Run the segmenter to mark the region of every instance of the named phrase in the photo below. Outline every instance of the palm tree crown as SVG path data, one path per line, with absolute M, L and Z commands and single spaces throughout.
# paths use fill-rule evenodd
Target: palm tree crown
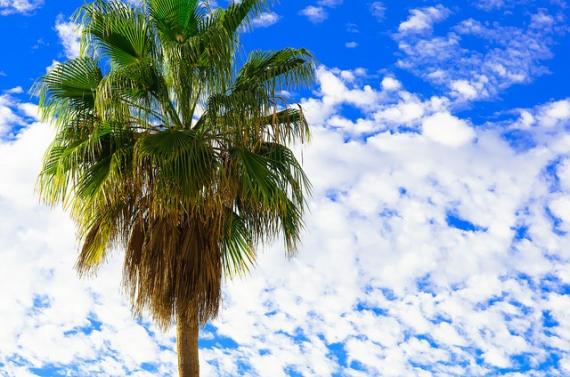
M 197 0 L 147 0 L 137 7 L 118 1 L 100 1 L 82 7 L 78 13 L 82 31 L 81 56 L 53 67 L 37 84 L 42 115 L 56 124 L 56 135 L 46 155 L 38 182 L 40 196 L 51 205 L 61 204 L 68 209 L 77 225 L 81 244 L 77 267 L 81 274 L 92 273 L 107 257 L 109 250 L 118 247 L 125 250 L 124 285 L 129 293 L 135 314 L 148 310 L 161 328 L 167 328 L 180 313 L 196 317 L 200 325 L 216 316 L 219 311 L 222 279 L 247 271 L 255 261 L 257 246 L 282 234 L 287 252 L 294 253 L 299 239 L 309 182 L 290 146 L 308 137 L 308 127 L 301 108 L 289 108 L 282 90 L 304 86 L 312 81 L 314 67 L 310 54 L 305 49 L 286 49 L 274 52 L 253 52 L 237 67 L 238 31 L 263 9 L 263 0 L 241 0 L 224 9 L 211 9 L 206 2 Z

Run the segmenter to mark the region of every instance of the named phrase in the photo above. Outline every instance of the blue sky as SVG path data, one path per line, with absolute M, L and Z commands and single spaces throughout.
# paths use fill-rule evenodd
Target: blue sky
M 310 48 L 318 61 L 317 80 L 310 90 L 290 94 L 291 103 L 301 103 L 313 128 L 313 143 L 302 148 L 303 160 L 315 188 L 300 256 L 288 261 L 279 243 L 260 251 L 258 267 L 251 276 L 225 283 L 222 316 L 204 328 L 200 342 L 203 374 L 209 376 L 566 376 L 570 374 L 570 75 L 569 4 L 562 0 L 396 1 L 312 0 L 278 2 L 252 22 L 252 29 L 244 31 L 242 56 L 252 49 L 276 49 L 289 46 Z M 53 130 L 37 119 L 35 100 L 28 92 L 35 79 L 56 63 L 77 55 L 77 29 L 70 17 L 81 1 L 0 0 L 0 277 L 0 376 L 171 376 L 177 371 L 173 331 L 161 334 L 147 318 L 133 319 L 120 286 L 120 249 L 93 280 L 80 280 L 73 270 L 76 245 L 73 226 L 65 212 L 40 206 L 33 192 L 34 178 Z

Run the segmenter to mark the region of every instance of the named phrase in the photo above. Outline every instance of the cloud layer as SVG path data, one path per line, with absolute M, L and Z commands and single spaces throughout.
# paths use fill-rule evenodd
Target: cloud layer
M 470 18 L 455 23 L 446 33 L 434 32 L 433 25 L 451 15 L 449 9 L 439 5 L 434 7 L 414 9 L 410 10 L 410 17 L 399 25 L 399 32 L 394 36 L 402 55 L 396 64 L 401 68 L 408 70 L 426 80 L 452 92 L 452 97 L 461 102 L 494 98 L 511 86 L 528 83 L 549 71 L 543 63 L 552 58 L 551 49 L 555 42 L 555 35 L 568 32 L 563 17 L 554 6 L 549 12 L 543 9 L 537 9 L 533 13 L 520 16 L 525 18 L 525 24 L 521 26 L 504 26 L 495 21 L 483 22 Z
M 308 375 L 323 376 L 482 375 L 508 371 L 528 376 L 550 376 L 570 373 L 570 333 L 566 318 L 570 304 L 570 255 L 565 247 L 570 229 L 569 177 L 569 99 L 519 111 L 507 124 L 479 126 L 453 115 L 443 99 L 424 99 L 405 91 L 395 77 L 385 78 L 378 89 L 358 83 L 365 73 L 319 68 L 319 94 L 302 102 L 314 127 L 314 141 L 302 154 L 315 188 L 300 257 L 287 261 L 278 243 L 262 253 L 254 276 L 226 283 L 223 314 L 202 335 L 202 361 L 205 375 Z M 47 126 L 33 121 L 13 140 L 0 143 L 0 236 L 2 240 L 0 282 L 3 287 L 0 310 L 4 323 L 0 332 L 0 365 L 8 376 L 29 376 L 72 368 L 76 376 L 168 375 L 176 371 L 173 334 L 159 334 L 147 320 L 131 320 L 128 305 L 120 293 L 120 250 L 95 280 L 80 281 L 72 271 L 75 253 L 74 228 L 64 213 L 39 206 L 33 194 L 34 176 L 51 131 Z M 345 106 L 366 110 L 368 115 L 352 122 L 342 116 Z M 521 147 L 508 133 L 527 132 L 535 143 Z M 8 94 L 8 107 L 16 113 L 21 104 Z

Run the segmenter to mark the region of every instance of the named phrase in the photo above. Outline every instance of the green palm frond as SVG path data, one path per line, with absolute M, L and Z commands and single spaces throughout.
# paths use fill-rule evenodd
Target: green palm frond
M 150 26 L 145 14 L 130 6 L 120 1 L 98 1 L 83 7 L 84 14 L 83 18 L 85 42 L 87 46 L 82 49 L 88 50 L 90 46 L 104 57 L 108 57 L 112 63 L 121 66 L 132 65 L 154 53 L 154 41 L 150 32 Z
M 289 48 L 274 52 L 270 52 L 256 51 L 251 53 L 248 60 L 237 75 L 233 91 L 236 92 L 247 91 L 262 86 L 268 86 L 271 90 L 279 91 L 285 87 L 290 88 L 306 85 L 314 79 L 314 67 L 312 61 L 312 56 L 306 49 L 295 49 Z
M 228 210 L 226 214 L 226 219 L 224 228 L 224 232 L 221 243 L 224 272 L 231 277 L 241 275 L 248 272 L 254 264 L 256 259 L 255 247 L 254 242 L 254 238 L 247 226 L 247 222 L 236 213 L 234 211 Z
M 82 245 L 76 265 L 77 269 L 81 275 L 93 273 L 105 259 L 113 237 L 115 230 L 112 215 L 110 210 L 108 215 L 103 213 L 99 214 L 83 232 L 81 236 Z
M 42 117 L 47 120 L 56 120 L 57 124 L 63 125 L 79 117 L 87 117 L 92 114 L 95 102 L 95 93 L 99 84 L 103 77 L 96 60 L 89 58 L 77 58 L 58 64 L 47 73 L 35 87 L 40 100 L 40 109 Z
M 150 15 L 154 21 L 159 31 L 163 41 L 168 42 L 173 42 L 182 43 L 191 37 L 197 34 L 201 15 L 203 11 L 198 0 L 148 0 Z
M 259 14 L 264 8 L 267 1 L 265 0 L 244 0 L 237 2 L 233 2 L 223 13 L 222 17 L 224 29 L 231 35 L 235 34 L 241 26 L 246 26 L 248 21 Z
M 236 166 L 235 179 L 238 179 L 241 196 L 245 198 L 249 201 L 258 203 L 263 207 L 273 207 L 280 198 L 277 194 L 282 190 L 279 186 L 278 176 L 270 168 L 269 162 L 267 158 L 261 155 L 252 152 L 244 148 L 236 148 L 232 153 Z
M 287 147 L 278 143 L 264 143 L 260 148 L 261 153 L 267 158 L 268 165 L 280 181 L 281 186 L 287 186 L 292 198 L 297 206 L 304 206 L 305 193 L 310 192 L 311 186 L 308 178 L 303 170 L 301 165 L 291 150 Z
M 91 146 L 94 151 L 94 157 L 92 163 L 85 166 L 77 180 L 74 189 L 75 194 L 85 202 L 100 200 L 107 201 L 111 193 L 116 192 L 116 188 L 117 182 L 123 182 L 130 178 L 133 160 L 133 147 L 134 139 L 132 133 L 110 128 L 95 135 L 99 140 L 90 140 Z M 93 147 L 93 143 L 98 144 Z
M 160 133 L 150 135 L 140 138 L 135 147 L 137 165 L 142 169 L 138 174 L 144 174 L 147 168 L 151 171 L 153 182 L 149 190 L 155 194 L 159 202 L 167 202 L 174 201 L 177 206 L 179 202 L 198 201 L 210 185 L 217 165 L 217 157 L 213 148 L 203 136 L 191 130 L 168 130 Z
M 256 230 L 261 239 L 271 239 L 282 231 L 285 238 L 288 253 L 293 253 L 296 249 L 298 239 L 302 229 L 302 214 L 305 206 L 306 194 L 310 192 L 310 183 L 291 150 L 281 144 L 273 143 L 263 143 L 256 154 L 242 149 L 237 149 L 233 154 L 237 168 L 235 174 L 240 178 L 236 178 L 238 185 L 240 212 L 252 212 L 247 215 L 250 227 Z

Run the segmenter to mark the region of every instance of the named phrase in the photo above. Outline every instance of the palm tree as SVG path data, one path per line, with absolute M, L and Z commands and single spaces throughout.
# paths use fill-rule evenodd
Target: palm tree
M 76 266 L 81 276 L 92 274 L 114 248 L 125 249 L 123 284 L 129 294 L 135 316 L 148 311 L 159 327 L 165 330 L 176 321 L 179 374 L 185 377 L 199 375 L 198 346 L 199 327 L 219 314 L 222 280 L 247 272 L 255 262 L 257 247 L 282 235 L 286 252 L 290 255 L 295 252 L 302 228 L 302 218 L 310 185 L 301 165 L 289 147 L 308 138 L 308 128 L 301 107 L 288 107 L 282 91 L 306 86 L 312 81 L 314 72 L 312 57 L 306 50 L 291 48 L 273 52 L 252 52 L 238 68 L 238 32 L 264 8 L 263 0 L 244 0 L 232 2 L 226 9 L 211 9 L 206 2 L 197 0 L 145 0 L 138 5 L 98 0 L 79 9 L 78 18 L 82 28 L 81 55 L 55 67 L 38 81 L 37 88 L 42 116 L 56 125 L 56 135 L 46 154 L 38 180 L 38 190 L 45 203 L 66 207 L 76 223 L 81 246 Z

